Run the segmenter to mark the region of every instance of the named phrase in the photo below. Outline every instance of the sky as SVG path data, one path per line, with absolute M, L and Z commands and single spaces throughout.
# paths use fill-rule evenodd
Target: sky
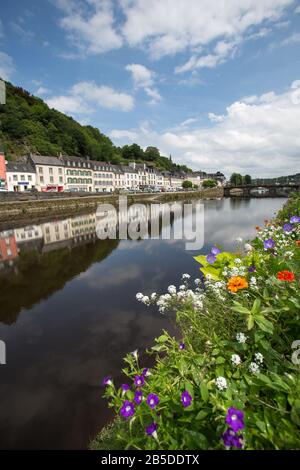
M 46 101 L 48 105 L 71 116 L 82 124 L 96 126 L 118 146 L 136 142 L 142 147 L 157 146 L 164 155 L 171 155 L 176 163 L 185 164 L 195 170 L 214 171 L 221 170 L 228 176 L 234 171 L 258 177 L 278 176 L 300 172 L 300 0 L 1 0 L 0 15 L 0 77 L 26 89 Z

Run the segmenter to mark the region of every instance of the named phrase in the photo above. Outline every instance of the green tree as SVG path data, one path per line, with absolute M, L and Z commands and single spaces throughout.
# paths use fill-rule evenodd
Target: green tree
M 203 181 L 202 186 L 205 188 L 212 188 L 217 186 L 217 181 L 210 179 L 208 179 Z
M 182 183 L 182 187 L 185 189 L 193 188 L 193 183 L 191 181 L 187 180 L 186 180 Z
M 150 146 L 146 148 L 144 156 L 147 161 L 154 161 L 158 158 L 160 157 L 160 153 L 158 149 L 156 147 Z
M 230 178 L 230 181 L 231 185 L 237 186 L 242 185 L 243 181 L 243 178 L 241 174 L 237 173 L 233 173 Z
M 244 184 L 249 185 L 252 183 L 252 179 L 250 175 L 246 174 L 244 177 Z

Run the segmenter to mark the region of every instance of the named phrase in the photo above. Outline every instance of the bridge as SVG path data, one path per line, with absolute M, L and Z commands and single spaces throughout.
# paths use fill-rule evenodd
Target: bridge
M 246 185 L 230 185 L 224 186 L 224 196 L 227 197 L 234 196 L 238 196 L 249 197 L 257 194 L 264 195 L 271 197 L 275 197 L 282 194 L 282 192 L 287 193 L 300 190 L 300 182 L 295 183 L 286 183 L 268 184 L 256 185 L 252 184 Z

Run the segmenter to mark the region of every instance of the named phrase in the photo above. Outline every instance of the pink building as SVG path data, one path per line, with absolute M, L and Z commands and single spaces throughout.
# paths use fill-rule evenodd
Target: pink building
M 6 173 L 5 156 L 0 146 L 0 187 L 6 186 Z

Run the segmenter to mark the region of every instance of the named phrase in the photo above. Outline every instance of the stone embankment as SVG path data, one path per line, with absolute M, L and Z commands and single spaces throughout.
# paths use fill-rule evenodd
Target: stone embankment
M 19 220 L 29 220 L 41 217 L 46 217 L 66 215 L 70 215 L 79 212 L 96 209 L 99 204 L 108 203 L 118 206 L 118 201 L 120 196 L 114 194 L 110 195 L 106 195 L 74 196 L 51 197 L 46 199 L 14 200 L 5 200 L 1 198 L 0 203 L 0 222 L 13 222 Z M 185 200 L 197 198 L 202 199 L 223 197 L 223 188 L 214 188 L 197 191 L 189 191 L 158 193 L 145 193 L 127 194 L 128 205 L 135 203 L 149 203 L 153 202 L 160 203 L 178 200 Z

